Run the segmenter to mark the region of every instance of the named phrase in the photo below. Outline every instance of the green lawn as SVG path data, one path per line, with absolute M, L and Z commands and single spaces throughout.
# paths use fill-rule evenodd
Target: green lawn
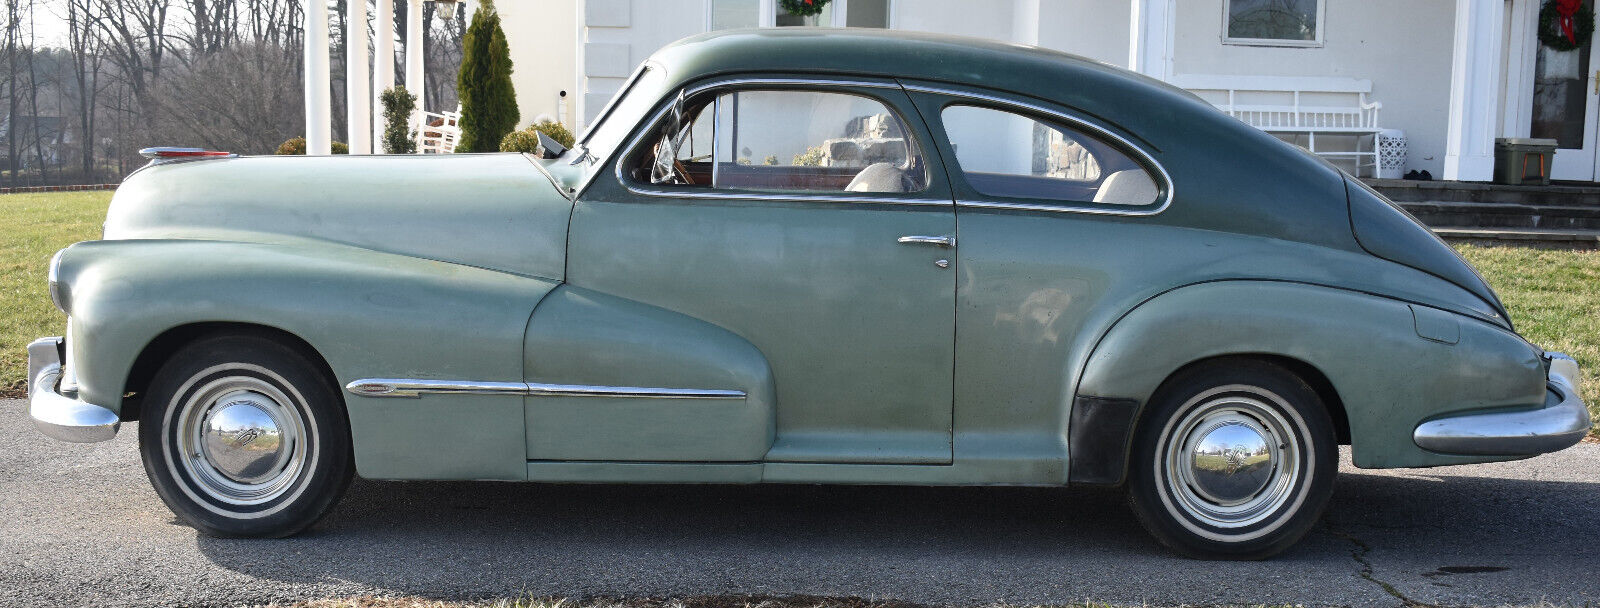
M 1506 247 L 1457 246 L 1458 251 L 1485 276 L 1505 304 L 1518 331 L 1532 342 L 1547 349 L 1568 353 L 1578 361 L 1583 376 L 1581 393 L 1595 419 L 1600 421 L 1600 251 L 1561 251 Z
M 26 363 L 25 345 L 36 337 L 62 334 L 66 318 L 50 302 L 46 280 L 49 260 L 56 251 L 75 242 L 99 238 L 111 192 L 83 192 L 0 195 L 0 226 L 4 226 L 4 239 L 0 243 L 0 297 L 5 302 L 4 319 L 0 321 L 0 388 L 12 396 L 25 389 Z
M 25 384 L 26 345 L 32 338 L 62 333 L 65 317 L 51 305 L 46 286 L 47 267 L 51 254 L 70 243 L 97 238 L 111 192 L 60 193 L 0 195 L 0 225 L 7 226 L 0 252 L 0 285 L 7 304 L 5 318 L 0 323 L 0 388 L 15 396 Z M 1600 252 L 1551 251 L 1517 248 L 1460 246 L 1458 250 L 1484 274 L 1506 303 L 1520 332 L 1542 347 L 1572 354 L 1584 371 L 1583 397 L 1600 420 L 1600 310 Z

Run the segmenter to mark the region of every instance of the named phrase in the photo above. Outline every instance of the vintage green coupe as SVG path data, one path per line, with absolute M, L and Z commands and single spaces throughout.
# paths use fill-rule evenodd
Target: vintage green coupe
M 1574 361 L 1526 342 L 1481 277 L 1425 228 L 1357 180 L 1171 86 L 1088 60 L 1018 45 L 901 33 L 765 30 L 698 35 L 660 50 L 633 76 L 574 149 L 499 155 L 238 158 L 167 149 L 121 184 L 100 239 L 62 250 L 50 266 L 51 294 L 70 320 L 67 335 L 30 345 L 31 414 L 45 434 L 69 441 L 103 441 L 136 419 L 145 467 L 159 494 L 180 517 L 207 534 L 280 536 L 304 529 L 330 510 L 351 478 L 528 480 L 548 482 L 1127 485 L 1134 510 L 1159 540 L 1188 555 L 1258 559 L 1288 548 L 1314 524 L 1330 495 L 1344 442 L 1358 467 L 1421 467 L 1525 458 L 1574 445 L 1590 428 Z

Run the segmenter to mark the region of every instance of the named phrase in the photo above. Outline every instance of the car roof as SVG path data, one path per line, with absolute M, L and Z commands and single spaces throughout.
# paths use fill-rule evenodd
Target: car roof
M 850 28 L 754 28 L 711 32 L 682 39 L 659 50 L 652 59 L 664 68 L 674 86 L 717 75 L 746 72 L 776 72 L 796 74 L 872 76 L 976 86 L 1026 95 L 1079 107 L 1071 101 L 1091 88 L 1102 98 L 1108 93 L 1145 97 L 1170 97 L 1198 101 L 1192 94 L 1156 79 L 1098 61 L 1050 49 L 979 38 L 894 30 Z

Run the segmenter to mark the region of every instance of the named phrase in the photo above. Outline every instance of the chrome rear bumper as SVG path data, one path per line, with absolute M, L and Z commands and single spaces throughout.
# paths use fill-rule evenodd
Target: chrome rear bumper
M 1521 411 L 1474 413 L 1447 417 L 1424 422 L 1415 429 L 1413 437 L 1416 445 L 1430 451 L 1451 454 L 1497 456 L 1531 456 L 1565 449 L 1581 441 L 1591 428 L 1590 415 L 1579 394 L 1581 378 L 1576 362 L 1568 355 L 1550 352 L 1545 355 L 1551 359 L 1548 378 L 1546 403 L 1543 408 Z
M 61 393 L 59 388 L 62 372 L 63 339 L 59 337 L 37 339 L 28 345 L 29 363 L 29 413 L 36 427 L 47 436 L 67 442 L 86 443 L 105 441 L 114 438 L 120 428 L 120 416 L 108 408 L 84 402 Z

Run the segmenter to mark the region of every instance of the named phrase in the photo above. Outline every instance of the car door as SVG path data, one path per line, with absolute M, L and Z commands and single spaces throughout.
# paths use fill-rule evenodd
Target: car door
M 1074 408 L 1076 373 L 1099 334 L 1083 328 L 1106 325 L 1128 307 L 1152 295 L 1156 285 L 1137 280 L 1163 252 L 1161 245 L 1171 229 L 1153 221 L 1171 200 L 1170 178 L 1133 139 L 1070 108 L 980 88 L 907 80 L 902 82 L 932 129 L 955 194 L 963 254 L 957 290 L 958 342 L 955 402 L 958 463 L 963 455 L 1003 453 L 1024 463 L 1059 458 L 1064 448 L 1087 450 L 1086 463 L 1115 449 L 1097 450 L 1098 440 L 1121 441 L 1122 437 L 1067 437 L 1068 416 L 1093 410 Z M 1065 468 L 1055 474 L 1065 482 Z
M 776 391 L 775 434 L 764 461 L 807 463 L 950 463 L 956 251 L 954 203 L 942 168 L 905 92 L 893 81 L 736 78 L 700 84 L 666 98 L 577 199 L 570 227 L 567 281 L 571 286 L 658 307 L 726 329 L 760 350 L 770 368 Z M 540 432 L 575 437 L 637 433 L 604 409 L 548 421 L 564 427 Z M 562 459 L 563 452 L 530 445 L 530 459 Z M 684 460 L 696 460 L 694 447 L 684 446 Z M 530 425 L 543 423 L 530 409 Z M 625 448 L 615 460 L 632 460 Z

